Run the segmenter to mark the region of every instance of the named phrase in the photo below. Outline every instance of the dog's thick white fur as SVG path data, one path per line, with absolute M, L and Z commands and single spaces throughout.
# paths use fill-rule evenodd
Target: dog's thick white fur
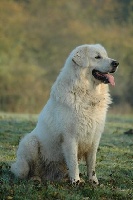
M 117 67 L 118 63 L 112 59 L 108 57 L 105 49 L 100 44 L 92 45 L 85 45 L 82 45 L 74 49 L 70 54 L 63 68 L 53 86 L 51 91 L 50 98 L 40 114 L 36 128 L 32 132 L 28 134 L 21 140 L 17 153 L 17 161 L 11 166 L 11 170 L 18 178 L 26 178 L 34 176 L 38 176 L 45 180 L 58 180 L 64 178 L 68 172 L 69 177 L 72 182 L 80 182 L 78 161 L 82 158 L 86 159 L 88 179 L 93 182 L 98 183 L 95 171 L 96 155 L 101 135 L 104 129 L 106 114 L 108 106 L 111 102 L 107 83 L 114 85 L 114 81 L 113 76 L 108 74 L 108 72 L 114 72 Z M 112 63 L 117 63 L 114 67 Z

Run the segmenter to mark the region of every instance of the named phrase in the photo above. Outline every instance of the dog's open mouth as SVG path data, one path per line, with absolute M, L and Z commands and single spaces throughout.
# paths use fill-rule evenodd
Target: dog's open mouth
M 92 72 L 92 74 L 96 79 L 101 81 L 102 82 L 106 84 L 110 83 L 112 86 L 116 86 L 115 85 L 114 77 L 109 73 L 103 73 L 99 71 L 94 69 Z

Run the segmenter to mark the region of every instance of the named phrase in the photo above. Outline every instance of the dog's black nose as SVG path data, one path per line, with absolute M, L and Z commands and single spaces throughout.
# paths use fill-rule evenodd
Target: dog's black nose
M 118 62 L 114 60 L 115 61 L 112 61 L 111 65 L 116 68 L 119 64 L 119 62 Z

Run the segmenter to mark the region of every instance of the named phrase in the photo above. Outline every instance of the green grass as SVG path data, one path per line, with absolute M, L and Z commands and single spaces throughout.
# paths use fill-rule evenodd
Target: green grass
M 73 187 L 68 183 L 64 182 L 58 183 L 53 183 L 47 182 L 43 184 L 31 181 L 24 180 L 20 180 L 16 178 L 11 174 L 10 169 L 10 165 L 15 159 L 16 150 L 20 139 L 27 133 L 31 131 L 35 126 L 37 120 L 37 116 L 29 115 L 17 115 L 5 114 L 1 113 L 0 116 L 0 200 L 11 200 L 9 199 L 17 200 L 41 200 L 45 199 L 48 200 L 52 199 L 65 200 L 129 200 L 133 199 L 133 135 L 128 135 L 124 134 L 125 131 L 133 127 L 133 116 L 123 116 L 109 115 L 107 120 L 104 133 L 101 140 L 97 155 L 97 164 L 96 171 L 101 185 L 94 187 L 87 182 L 86 170 L 86 166 L 82 162 L 80 165 L 80 169 L 84 180 L 86 181 L 84 185 L 80 186 Z

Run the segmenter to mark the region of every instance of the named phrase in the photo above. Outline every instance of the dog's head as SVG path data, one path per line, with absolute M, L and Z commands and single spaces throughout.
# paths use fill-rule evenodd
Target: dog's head
M 108 57 L 107 53 L 103 46 L 99 45 L 101 44 L 98 44 L 94 45 L 83 45 L 76 48 L 72 53 L 72 60 L 75 64 L 76 65 L 80 67 L 87 68 L 89 69 L 89 71 L 95 79 L 99 81 L 99 83 L 101 82 L 106 84 L 110 83 L 111 85 L 115 85 L 114 78 L 111 74 L 112 73 L 114 73 L 117 69 L 119 64 L 118 61 L 115 60 Z

